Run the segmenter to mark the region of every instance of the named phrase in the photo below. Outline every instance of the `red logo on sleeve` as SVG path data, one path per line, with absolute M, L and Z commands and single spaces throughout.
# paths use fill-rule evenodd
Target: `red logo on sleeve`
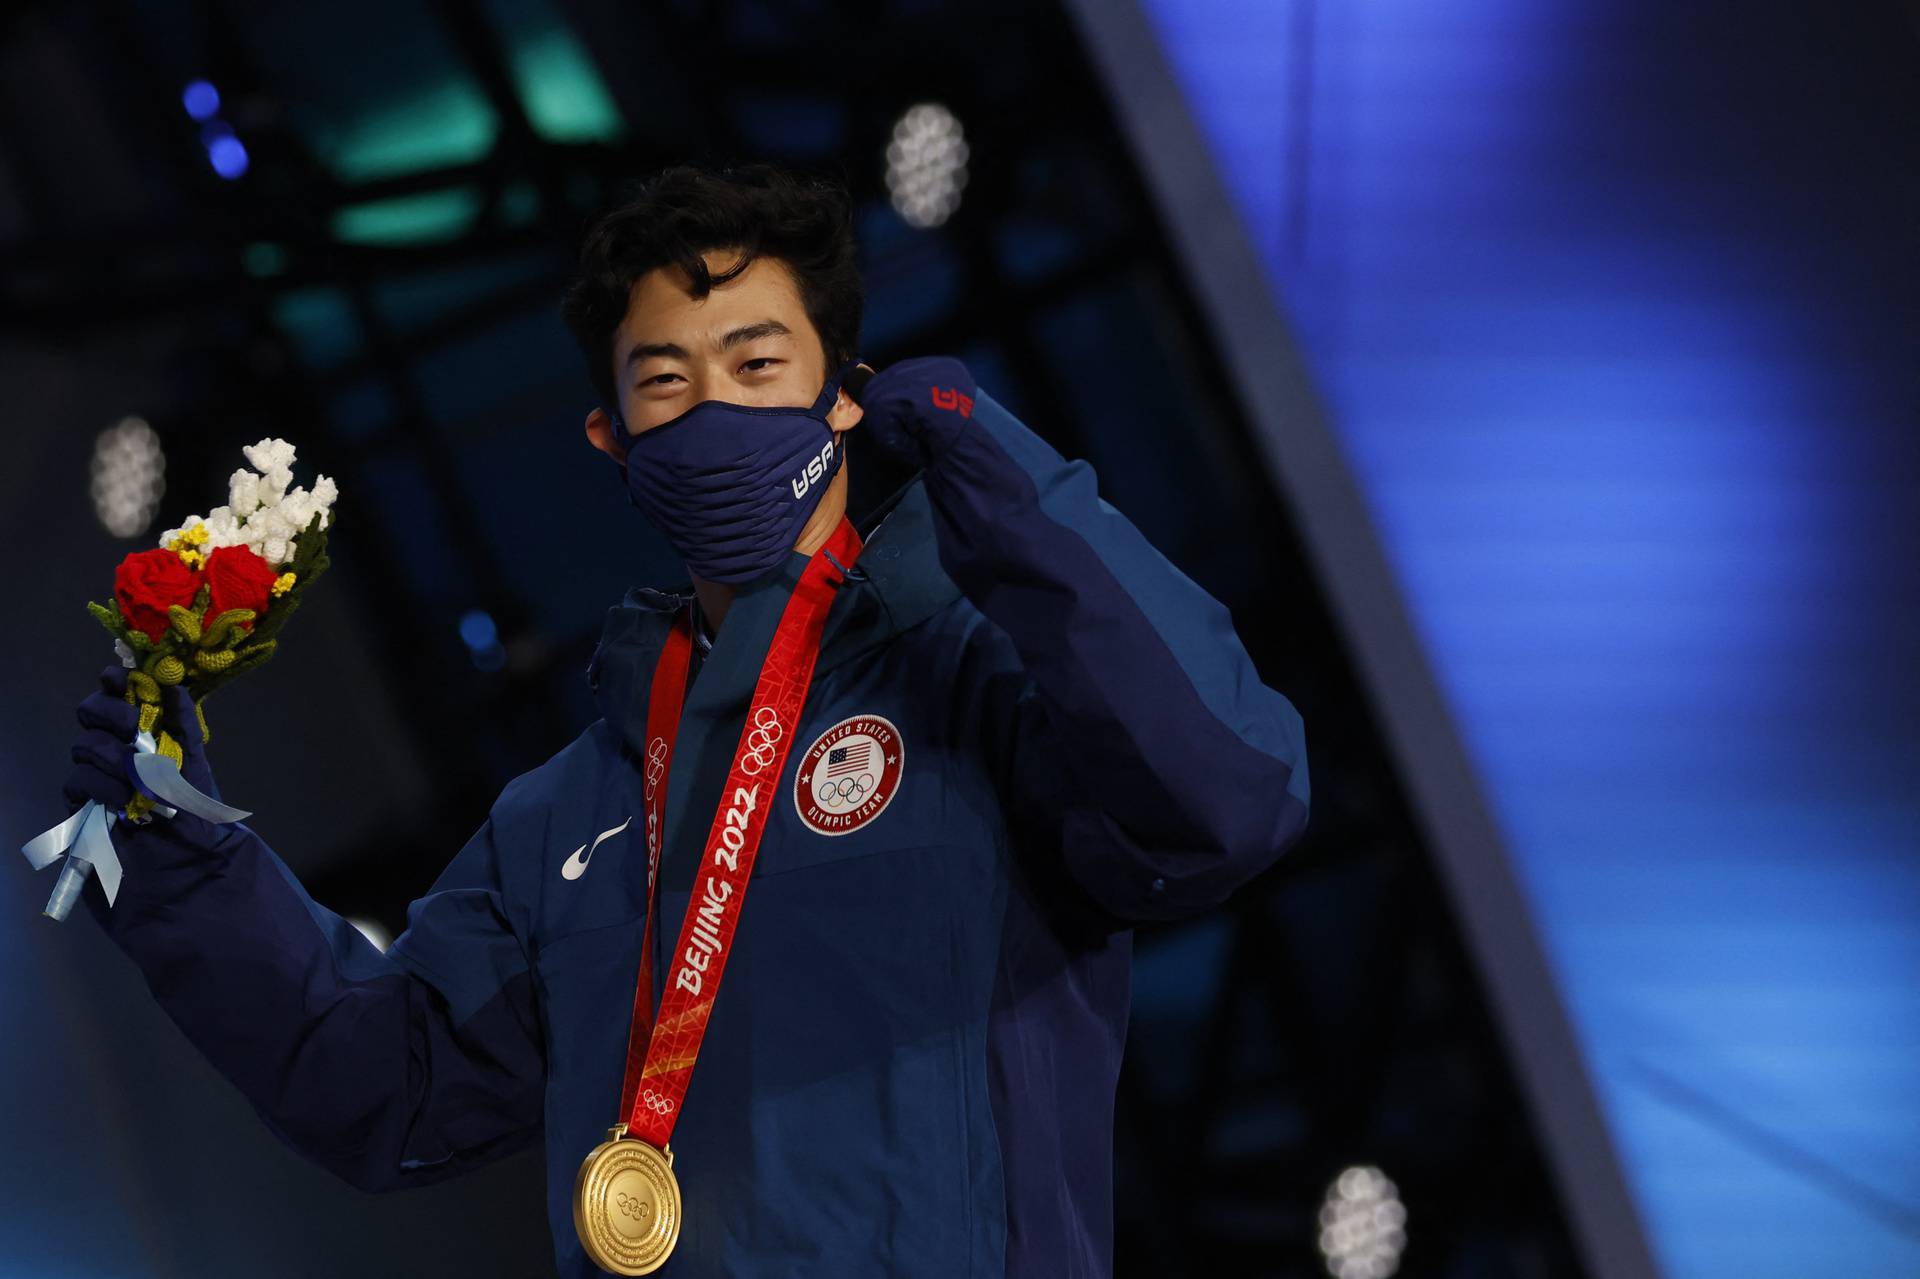
M 958 388 L 942 388 L 935 386 L 930 388 L 934 407 L 947 410 L 956 410 L 964 417 L 969 417 L 974 403 L 973 398 L 960 392 Z

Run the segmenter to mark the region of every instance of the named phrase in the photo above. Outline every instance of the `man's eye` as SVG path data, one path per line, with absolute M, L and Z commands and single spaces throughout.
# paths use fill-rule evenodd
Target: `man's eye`
M 753 365 L 769 365 L 781 362 L 778 358 L 770 357 L 756 357 L 743 363 L 743 369 Z M 659 383 L 664 379 L 680 376 L 673 373 L 662 373 L 642 381 L 641 386 Z

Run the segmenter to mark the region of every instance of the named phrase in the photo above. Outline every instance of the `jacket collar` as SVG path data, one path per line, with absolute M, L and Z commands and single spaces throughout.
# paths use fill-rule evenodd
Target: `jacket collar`
M 917 474 L 859 522 L 864 548 L 829 612 L 815 671 L 816 680 L 843 662 L 885 643 L 929 617 L 961 593 L 940 566 L 932 513 L 921 474 Z M 602 635 L 585 671 L 599 710 L 632 749 L 645 754 L 647 697 L 653 668 L 676 614 L 694 598 L 690 579 L 667 590 L 634 586 L 606 615 Z M 708 712 L 744 708 L 783 607 L 809 559 L 795 551 L 782 569 L 741 587 L 688 695 L 689 712 L 698 698 Z

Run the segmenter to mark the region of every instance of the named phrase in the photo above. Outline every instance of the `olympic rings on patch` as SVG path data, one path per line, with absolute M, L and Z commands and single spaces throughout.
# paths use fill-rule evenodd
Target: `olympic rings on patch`
M 856 778 L 849 776 L 833 781 L 826 781 L 815 789 L 816 800 L 824 804 L 835 800 L 855 804 L 875 785 L 872 773 L 865 773 Z

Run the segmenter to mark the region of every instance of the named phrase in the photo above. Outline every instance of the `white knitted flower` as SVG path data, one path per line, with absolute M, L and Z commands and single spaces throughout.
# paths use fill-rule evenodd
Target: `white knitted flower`
M 229 502 L 231 511 L 238 517 L 243 519 L 249 515 L 261 504 L 260 488 L 262 476 L 245 468 L 233 471 L 229 481 Z
M 338 494 L 337 485 L 331 477 L 321 474 L 316 480 L 311 495 L 313 509 L 322 513 L 320 526 L 323 530 L 330 522 L 331 507 L 337 498 Z
M 292 553 L 289 540 L 283 537 L 272 537 L 265 541 L 260 553 L 268 564 L 276 568 L 292 559 Z
M 261 440 L 250 446 L 243 446 L 243 452 L 255 469 L 263 474 L 270 474 L 277 469 L 290 469 L 296 454 L 295 446 L 284 440 L 270 437 Z
M 277 509 L 281 516 L 295 532 L 303 530 L 312 512 L 312 502 L 310 493 L 303 487 L 297 486 L 288 491 L 279 504 Z
M 242 522 L 232 514 L 229 506 L 219 506 L 209 512 L 206 522 L 209 532 L 209 539 L 205 548 L 208 553 L 220 547 L 244 543 L 245 537 Z
M 114 641 L 114 649 L 124 668 L 135 668 L 138 664 L 137 657 L 125 641 L 116 637 Z

